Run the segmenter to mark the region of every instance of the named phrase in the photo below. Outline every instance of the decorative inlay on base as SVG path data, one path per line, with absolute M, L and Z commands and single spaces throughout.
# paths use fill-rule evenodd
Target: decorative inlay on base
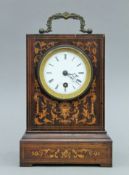
M 61 148 L 63 149 L 57 148 L 43 148 L 45 149 L 40 149 L 36 151 L 33 151 L 31 152 L 32 156 L 37 157 L 41 157 L 47 159 L 45 158 L 50 159 L 88 159 L 92 158 L 92 159 L 96 157 L 100 156 L 100 152 L 98 151 L 83 148 L 71 149 Z
M 91 137 L 89 134 L 85 134 L 82 138 L 81 134 L 76 136 L 74 139 L 70 139 L 71 135 L 66 139 L 66 136 L 62 135 L 52 134 L 48 134 L 48 137 L 42 135 L 45 135 L 43 134 L 39 133 L 37 138 L 36 134 L 35 134 L 26 133 L 22 139 L 20 145 L 20 152 L 21 166 L 31 166 L 37 164 L 66 164 L 95 164 L 103 166 L 111 166 L 112 164 L 111 153 L 112 155 L 112 143 L 110 138 L 105 134 L 99 134 L 99 137 L 96 138 L 95 134 L 91 134 Z
M 101 142 L 99 143 L 82 142 L 84 143 L 79 142 L 78 144 L 76 143 L 68 143 L 68 145 L 67 146 L 65 141 L 65 143 L 61 142 L 47 142 L 47 143 L 43 141 L 41 142 L 35 141 L 33 142 L 27 142 L 29 143 L 23 142 L 23 144 L 21 146 L 22 151 L 21 158 L 24 162 L 30 162 L 34 164 L 38 162 L 39 163 L 43 163 L 50 162 L 50 163 L 54 162 L 61 163 L 65 162 L 69 163 L 72 162 L 77 163 L 75 162 L 86 163 L 93 163 L 100 164 L 102 160 L 104 160 L 105 156 L 107 158 L 106 160 L 110 161 L 109 156 L 111 153 L 111 145 L 106 142 L 104 143 Z M 80 144 L 79 145 L 79 146 L 76 145 Z

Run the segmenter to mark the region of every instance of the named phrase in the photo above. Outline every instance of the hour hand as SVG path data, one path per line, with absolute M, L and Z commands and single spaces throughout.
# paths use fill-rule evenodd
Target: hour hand
M 67 76 L 72 79 L 74 78 L 72 74 L 68 73 L 69 72 L 65 70 L 61 73 L 65 76 Z

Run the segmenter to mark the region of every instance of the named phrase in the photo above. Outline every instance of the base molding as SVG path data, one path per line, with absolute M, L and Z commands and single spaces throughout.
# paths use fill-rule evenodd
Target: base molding
M 105 133 L 100 133 L 94 134 L 96 133 L 80 134 L 54 134 L 32 133 L 25 133 L 20 142 L 20 166 L 27 166 L 49 164 L 80 164 L 85 165 L 83 164 L 94 165 L 99 165 L 105 167 L 111 167 L 112 165 L 112 142 L 109 136 L 104 132 Z

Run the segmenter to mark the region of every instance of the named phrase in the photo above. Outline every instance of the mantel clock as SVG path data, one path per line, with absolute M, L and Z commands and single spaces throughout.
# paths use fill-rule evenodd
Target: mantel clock
M 93 34 L 91 29 L 85 29 L 85 22 L 82 16 L 72 13 L 65 12 L 56 14 L 48 18 L 47 25 L 47 29 L 40 29 L 38 34 L 28 34 L 26 38 L 27 42 L 27 129 L 20 142 L 20 166 L 31 166 L 37 164 L 88 164 L 104 166 L 112 166 L 112 141 L 105 131 L 104 100 L 104 62 L 105 38 L 103 34 Z M 80 31 L 84 34 L 44 34 L 52 31 L 52 21 L 60 18 L 67 19 L 72 18 L 80 21 Z

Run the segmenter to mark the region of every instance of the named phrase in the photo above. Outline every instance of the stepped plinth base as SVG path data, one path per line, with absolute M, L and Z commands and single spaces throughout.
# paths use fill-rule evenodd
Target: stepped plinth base
M 72 133 L 74 134 L 63 134 L 65 133 L 59 134 L 53 133 L 49 134 L 31 132 L 29 133 L 25 133 L 20 142 L 20 166 L 31 166 L 35 165 L 54 164 L 77 164 L 98 165 L 107 167 L 111 167 L 112 165 L 112 142 L 109 136 L 104 132 L 93 133 L 83 134 L 82 133 L 78 134 Z

